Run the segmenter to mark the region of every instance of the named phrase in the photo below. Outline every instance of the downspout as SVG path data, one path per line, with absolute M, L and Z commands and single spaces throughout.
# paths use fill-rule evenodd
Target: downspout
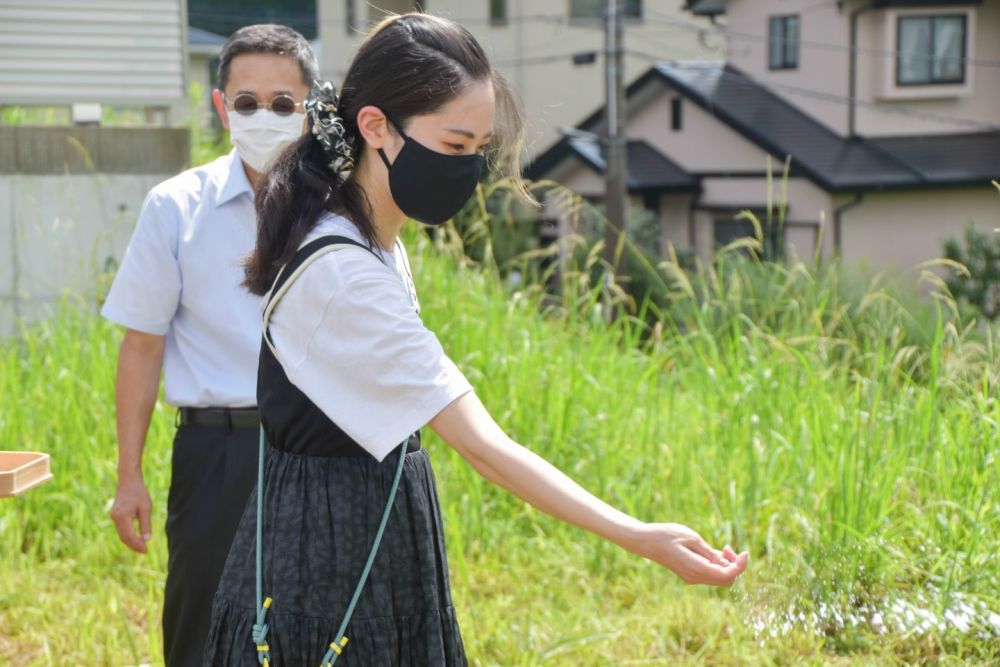
M 703 189 L 699 178 L 698 184 L 691 199 L 689 206 L 688 230 L 690 246 L 695 257 L 699 257 L 698 249 L 697 218 L 697 210 L 700 205 Z
M 856 137 L 857 83 L 857 61 L 858 39 L 858 19 L 860 15 L 874 9 L 874 2 L 869 2 L 851 10 L 850 16 L 849 59 L 848 123 L 847 134 L 849 138 Z
M 835 208 L 833 215 L 834 251 L 835 255 L 842 259 L 842 222 L 844 212 L 856 207 L 862 203 L 864 196 L 862 192 L 856 192 L 853 199 Z

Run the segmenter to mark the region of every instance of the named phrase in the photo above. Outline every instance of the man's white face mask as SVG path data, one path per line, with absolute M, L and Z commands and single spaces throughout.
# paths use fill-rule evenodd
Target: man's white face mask
M 271 161 L 285 148 L 295 141 L 302 133 L 304 115 L 297 113 L 282 116 L 265 109 L 259 109 L 249 116 L 231 111 L 228 115 L 231 144 L 235 146 L 242 160 L 250 167 L 259 173 L 263 173 Z

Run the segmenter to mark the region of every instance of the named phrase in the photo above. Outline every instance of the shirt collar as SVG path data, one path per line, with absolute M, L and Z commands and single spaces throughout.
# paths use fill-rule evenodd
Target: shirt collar
M 253 199 L 253 190 L 245 172 L 242 162 L 235 147 L 223 161 L 224 172 L 222 176 L 225 180 L 218 192 L 215 206 L 221 206 L 242 194 L 247 192 Z

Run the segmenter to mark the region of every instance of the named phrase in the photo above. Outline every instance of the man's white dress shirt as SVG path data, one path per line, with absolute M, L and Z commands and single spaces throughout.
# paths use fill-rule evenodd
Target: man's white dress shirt
M 166 401 L 173 406 L 212 407 L 244 407 L 256 405 L 256 376 L 261 337 L 260 299 L 241 286 L 244 275 L 241 263 L 252 250 L 256 239 L 256 220 L 251 187 L 236 150 L 208 164 L 188 170 L 153 187 L 143 203 L 136 227 L 102 310 L 103 317 L 133 330 L 166 336 L 164 367 Z

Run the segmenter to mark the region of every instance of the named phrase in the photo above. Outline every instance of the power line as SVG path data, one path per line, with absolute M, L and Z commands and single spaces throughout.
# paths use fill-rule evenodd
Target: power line
M 968 118 L 918 110 L 907 107 L 899 107 L 861 98 L 825 92 L 794 85 L 761 81 L 749 76 L 723 68 L 721 64 L 705 64 L 673 60 L 640 51 L 629 49 L 628 53 L 655 63 L 663 63 L 682 69 L 693 69 L 710 70 L 730 79 L 787 91 L 791 93 L 824 101 L 846 104 L 851 104 L 885 112 L 953 125 L 961 125 L 983 130 L 995 131 L 1000 130 L 1000 125 L 993 124 Z
M 712 32 L 723 35 L 731 39 L 760 42 L 769 42 L 769 37 L 765 34 L 738 31 L 719 25 L 702 25 L 674 18 L 668 14 L 651 9 L 646 9 L 649 13 L 654 14 L 657 18 L 647 17 L 644 21 L 656 24 L 670 25 L 683 30 L 706 33 Z M 850 52 L 896 58 L 910 55 L 899 50 L 869 47 L 853 46 L 826 42 L 798 39 L 800 46 L 822 50 Z M 974 66 L 996 68 L 1000 68 L 1000 60 L 960 57 L 952 58 L 948 57 L 948 61 L 961 62 Z
M 679 68 L 694 69 L 709 69 L 729 78 L 789 92 L 793 94 L 818 100 L 846 105 L 850 104 L 874 110 L 952 125 L 958 125 L 992 131 L 1000 130 L 1000 125 L 993 124 L 965 117 L 930 112 L 887 104 L 864 98 L 838 94 L 790 84 L 767 82 L 730 70 L 723 69 L 721 65 L 709 65 L 657 55 L 634 49 L 625 49 L 624 53 L 652 63 L 665 63 Z M 493 61 L 499 66 L 520 65 L 529 66 L 547 64 L 568 60 L 580 52 L 533 56 Z M 635 33 L 631 37 L 639 37 L 640 41 L 650 42 L 648 37 Z M 651 45 L 659 47 L 663 45 L 651 43 Z M 599 50 L 591 50 L 595 55 Z

